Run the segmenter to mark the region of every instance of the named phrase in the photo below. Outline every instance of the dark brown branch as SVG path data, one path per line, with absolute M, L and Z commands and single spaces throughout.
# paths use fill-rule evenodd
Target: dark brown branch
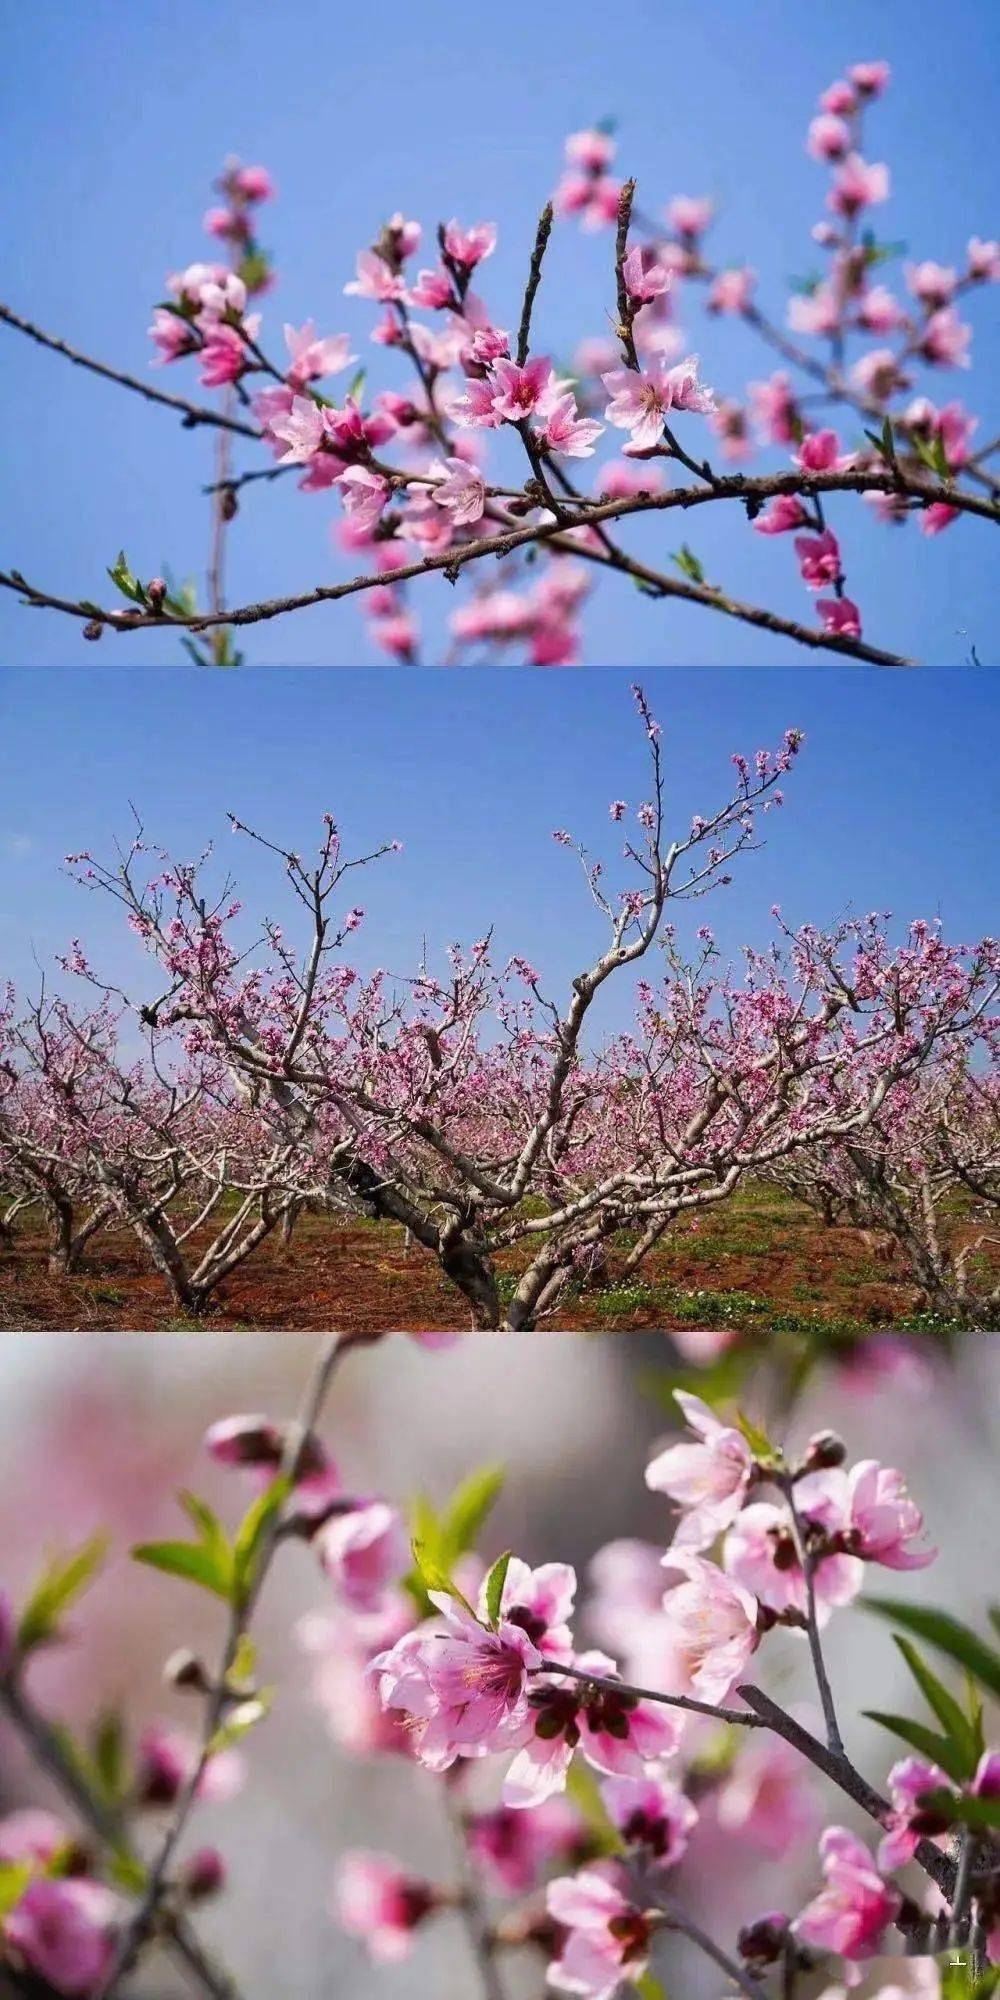
M 529 350 L 531 321 L 534 302 L 540 281 L 542 264 L 551 232 L 553 220 L 553 207 L 549 201 L 541 213 L 534 243 L 520 320 L 517 347 L 517 361 L 519 366 L 524 366 Z
M 259 429 L 236 418 L 159 389 L 126 372 L 115 369 L 75 349 L 62 339 L 47 333 L 36 325 L 15 314 L 9 307 L 0 303 L 0 323 L 5 323 L 20 331 L 36 343 L 62 355 L 75 365 L 135 392 L 146 400 L 170 408 L 181 416 L 185 427 L 192 428 L 202 425 L 209 425 L 260 441 L 262 434 Z

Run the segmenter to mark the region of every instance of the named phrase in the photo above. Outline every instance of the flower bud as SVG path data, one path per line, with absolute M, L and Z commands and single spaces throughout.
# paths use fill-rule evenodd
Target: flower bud
M 847 1454 L 844 1442 L 832 1431 L 824 1431 L 816 1434 L 809 1440 L 802 1461 L 803 1469 L 811 1471 L 838 1467 L 844 1463 Z
M 102 620 L 91 619 L 82 627 L 82 635 L 85 640 L 93 642 L 101 639 L 103 628 Z
M 182 1890 L 189 1900 L 201 1900 L 217 1893 L 226 1885 L 227 1871 L 223 1858 L 216 1848 L 206 1847 L 196 1851 L 188 1860 L 182 1874 Z
M 151 579 L 146 588 L 147 599 L 154 612 L 159 612 L 162 608 L 167 592 L 167 586 L 165 580 L 158 576 Z
M 172 1654 L 164 1664 L 163 1677 L 165 1682 L 176 1687 L 188 1689 L 201 1693 L 208 1693 L 211 1684 L 204 1665 L 189 1648 L 180 1648 Z
M 737 1947 L 742 1958 L 756 1967 L 763 1967 L 777 1961 L 782 1953 L 789 1935 L 789 1919 L 785 1914 L 771 1912 L 744 1927 L 738 1934 Z

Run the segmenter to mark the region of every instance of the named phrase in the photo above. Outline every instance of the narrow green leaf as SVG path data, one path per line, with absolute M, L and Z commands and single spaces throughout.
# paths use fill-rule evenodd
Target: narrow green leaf
M 957 1661 L 990 1693 L 1000 1699 L 1000 1655 L 966 1625 L 948 1613 L 918 1604 L 868 1597 L 860 1600 L 862 1607 L 902 1627 Z
M 765 1430 L 754 1422 L 739 1408 L 736 1413 L 736 1426 L 748 1443 L 755 1459 L 762 1464 L 773 1466 L 781 1462 L 782 1455 L 780 1449 L 772 1444 Z
M 924 1697 L 952 1743 L 958 1756 L 962 1758 L 966 1767 L 964 1776 L 972 1777 L 978 1760 L 974 1732 L 960 1705 L 928 1668 L 912 1643 L 898 1634 L 893 1634 L 894 1640 Z
M 31 1863 L 0 1863 L 0 1922 L 15 1907 L 29 1884 L 32 1874 Z
M 946 1790 L 934 1790 L 921 1795 L 920 1803 L 922 1808 L 939 1814 L 953 1823 L 984 1829 L 1000 1827 L 1000 1798 L 978 1797 L 965 1794 L 959 1799 Z
M 134 1560 L 167 1573 L 187 1579 L 212 1592 L 228 1602 L 231 1598 L 232 1575 L 231 1564 L 224 1570 L 220 1569 L 211 1553 L 205 1546 L 179 1541 L 165 1541 L 134 1546 L 131 1552 Z
M 485 1600 L 487 1616 L 490 1624 L 495 1628 L 499 1620 L 500 1610 L 506 1577 L 513 1551 L 508 1550 L 501 1555 L 491 1567 L 485 1582 Z
M 238 1589 L 244 1594 L 252 1588 L 258 1558 L 274 1517 L 279 1511 L 291 1490 L 291 1481 L 283 1475 L 274 1479 L 252 1504 L 239 1527 L 234 1539 L 232 1553 L 234 1577 Z
M 18 1649 L 25 1654 L 54 1637 L 62 1616 L 89 1585 L 103 1561 L 107 1547 L 107 1537 L 95 1535 L 69 1555 L 53 1557 L 45 1566 L 33 1587 L 20 1618 L 17 1641 Z
M 586 1827 L 590 1845 L 596 1854 L 607 1855 L 622 1852 L 623 1842 L 603 1803 L 598 1785 L 589 1767 L 579 1758 L 573 1758 L 567 1773 L 566 1790 L 567 1796 L 580 1814 Z
M 503 1486 L 505 1470 L 501 1465 L 487 1465 L 476 1470 L 459 1485 L 446 1503 L 441 1520 L 441 1532 L 448 1554 L 452 1561 L 473 1548 Z
M 117 1711 L 109 1709 L 98 1717 L 92 1734 L 91 1753 L 94 1771 L 102 1796 L 107 1803 L 115 1805 L 121 1801 L 127 1788 L 126 1746 L 123 1719 Z
M 417 1541 L 413 1543 L 414 1560 L 421 1579 L 427 1591 L 447 1594 L 457 1600 L 475 1618 L 476 1612 L 451 1577 Z
M 965 1777 L 964 1760 L 956 1754 L 954 1747 L 948 1738 L 937 1734 L 923 1725 L 905 1718 L 874 1711 L 862 1711 L 866 1717 L 900 1738 L 946 1772 L 960 1786 Z

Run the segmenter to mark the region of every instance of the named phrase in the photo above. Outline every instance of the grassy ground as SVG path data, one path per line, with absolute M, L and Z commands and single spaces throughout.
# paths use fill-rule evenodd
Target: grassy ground
M 468 1324 L 463 1302 L 440 1275 L 435 1262 L 416 1246 L 406 1252 L 401 1231 L 392 1225 L 354 1221 L 341 1225 L 306 1214 L 286 1251 L 274 1236 L 221 1288 L 206 1320 L 179 1320 L 160 1280 L 146 1268 L 132 1236 L 111 1230 L 94 1239 L 84 1272 L 69 1279 L 48 1274 L 44 1241 L 34 1221 L 17 1231 L 14 1247 L 0 1253 L 0 1329 L 138 1330 L 192 1325 L 242 1329 L 462 1328 Z M 903 1270 L 873 1252 L 870 1240 L 851 1228 L 825 1228 L 802 1204 L 770 1187 L 748 1183 L 731 1199 L 699 1219 L 680 1223 L 646 1261 L 640 1280 L 570 1294 L 551 1326 L 617 1329 L 744 1328 L 755 1331 L 858 1334 L 881 1327 L 916 1328 L 936 1324 L 920 1311 L 919 1297 Z

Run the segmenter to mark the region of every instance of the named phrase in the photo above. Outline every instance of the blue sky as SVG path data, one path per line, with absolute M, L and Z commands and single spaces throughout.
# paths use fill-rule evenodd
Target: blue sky
M 369 669 L 205 672 L 184 668 L 146 672 L 7 669 L 0 679 L 0 971 L 23 988 L 78 934 L 109 978 L 140 974 L 141 954 L 110 903 L 77 887 L 60 871 L 65 853 L 85 846 L 101 858 L 130 833 L 129 799 L 142 811 L 149 836 L 190 859 L 212 838 L 255 917 L 283 912 L 279 880 L 266 855 L 228 832 L 226 810 L 303 853 L 315 846 L 324 809 L 339 819 L 348 851 L 398 837 L 405 851 L 348 888 L 369 912 L 352 957 L 361 968 L 414 972 L 425 935 L 431 960 L 452 940 L 470 941 L 494 925 L 498 958 L 518 951 L 540 968 L 550 991 L 560 992 L 603 936 L 574 857 L 551 841 L 552 829 L 566 827 L 611 864 L 621 848 L 606 811 L 615 796 L 635 805 L 648 794 L 645 745 L 632 708 L 628 673 L 611 667 L 587 678 L 585 700 L 572 676 L 535 670 L 373 672 Z M 641 677 L 663 728 L 669 824 L 682 828 L 728 796 L 730 753 L 776 743 L 787 726 L 803 727 L 808 738 L 781 812 L 767 815 L 763 850 L 743 858 L 732 887 L 682 917 L 682 938 L 709 913 L 726 956 L 771 937 L 770 906 L 779 901 L 788 922 L 829 923 L 849 908 L 891 910 L 898 921 L 940 915 L 951 938 L 966 940 L 996 928 L 998 893 L 995 828 L 996 677 L 962 667 L 902 673 L 836 666 L 829 669 L 648 669 Z M 599 1027 L 624 1026 L 631 1010 L 623 984 L 603 1002 Z
M 884 55 L 894 64 L 895 86 L 871 119 L 869 154 L 892 165 L 893 201 L 878 217 L 883 234 L 946 262 L 960 260 L 968 234 L 996 230 L 997 153 L 990 145 L 1000 70 L 995 8 L 988 0 L 951 0 L 946 16 L 923 0 L 849 0 L 804 11 L 775 0 L 637 1 L 620 16 L 591 0 L 554 0 L 517 18 L 448 1 L 361 7 L 150 0 L 128 9 L 117 0 L 45 0 L 7 11 L 0 47 L 8 88 L 0 160 L 19 197 L 7 209 L 4 298 L 88 351 L 145 375 L 150 357 L 145 329 L 167 272 L 205 253 L 199 225 L 209 183 L 230 150 L 271 165 L 281 190 L 264 232 L 283 278 L 265 327 L 315 314 L 324 330 L 356 330 L 365 351 L 370 309 L 341 295 L 358 249 L 397 205 L 432 228 L 438 217 L 496 218 L 502 238 L 482 289 L 503 324 L 516 312 L 535 218 L 557 175 L 565 133 L 608 114 L 620 120 L 621 161 L 653 208 L 674 192 L 712 192 L 723 208 L 711 245 L 722 260 L 750 259 L 777 310 L 789 278 L 815 265 L 807 232 L 820 211 L 825 178 L 803 154 L 803 134 L 818 92 L 852 60 Z M 0 327 L 0 405 L 6 466 L 0 494 L 0 560 L 59 592 L 108 597 L 104 568 L 123 542 L 139 573 L 201 574 L 205 562 L 207 441 L 136 399 L 91 379 Z M 997 659 L 1000 643 L 985 524 L 963 523 L 931 545 L 915 533 L 864 532 L 849 500 L 830 510 L 843 529 L 851 585 L 873 640 L 928 660 Z M 612 583 L 588 612 L 586 659 L 756 663 L 790 659 L 788 644 L 686 606 L 663 609 Z M 327 532 L 336 502 L 283 487 L 251 489 L 233 535 L 232 588 L 239 598 L 306 587 L 336 574 Z M 539 344 L 565 357 L 582 331 L 602 332 L 609 295 L 607 236 L 589 239 L 565 224 L 552 249 L 537 317 Z M 811 616 L 786 543 L 765 543 L 720 507 L 692 524 L 690 537 L 711 578 L 796 616 Z M 248 656 L 259 664 L 364 661 L 373 657 L 356 606 L 315 610 L 250 634 Z M 26 665 L 95 660 L 73 624 L 21 608 L 5 594 L 0 607 L 0 658 Z M 771 366 L 744 328 L 691 321 L 708 379 L 730 389 Z M 983 399 L 1000 357 L 994 294 L 973 299 L 975 375 Z M 434 580 L 425 593 L 428 659 L 438 659 L 449 587 Z M 631 545 L 661 560 L 681 537 L 651 521 L 634 530 Z M 136 666 L 164 663 L 164 640 L 122 640 Z M 962 395 L 966 378 L 952 371 L 933 386 Z M 997 427 L 987 400 L 980 437 Z

